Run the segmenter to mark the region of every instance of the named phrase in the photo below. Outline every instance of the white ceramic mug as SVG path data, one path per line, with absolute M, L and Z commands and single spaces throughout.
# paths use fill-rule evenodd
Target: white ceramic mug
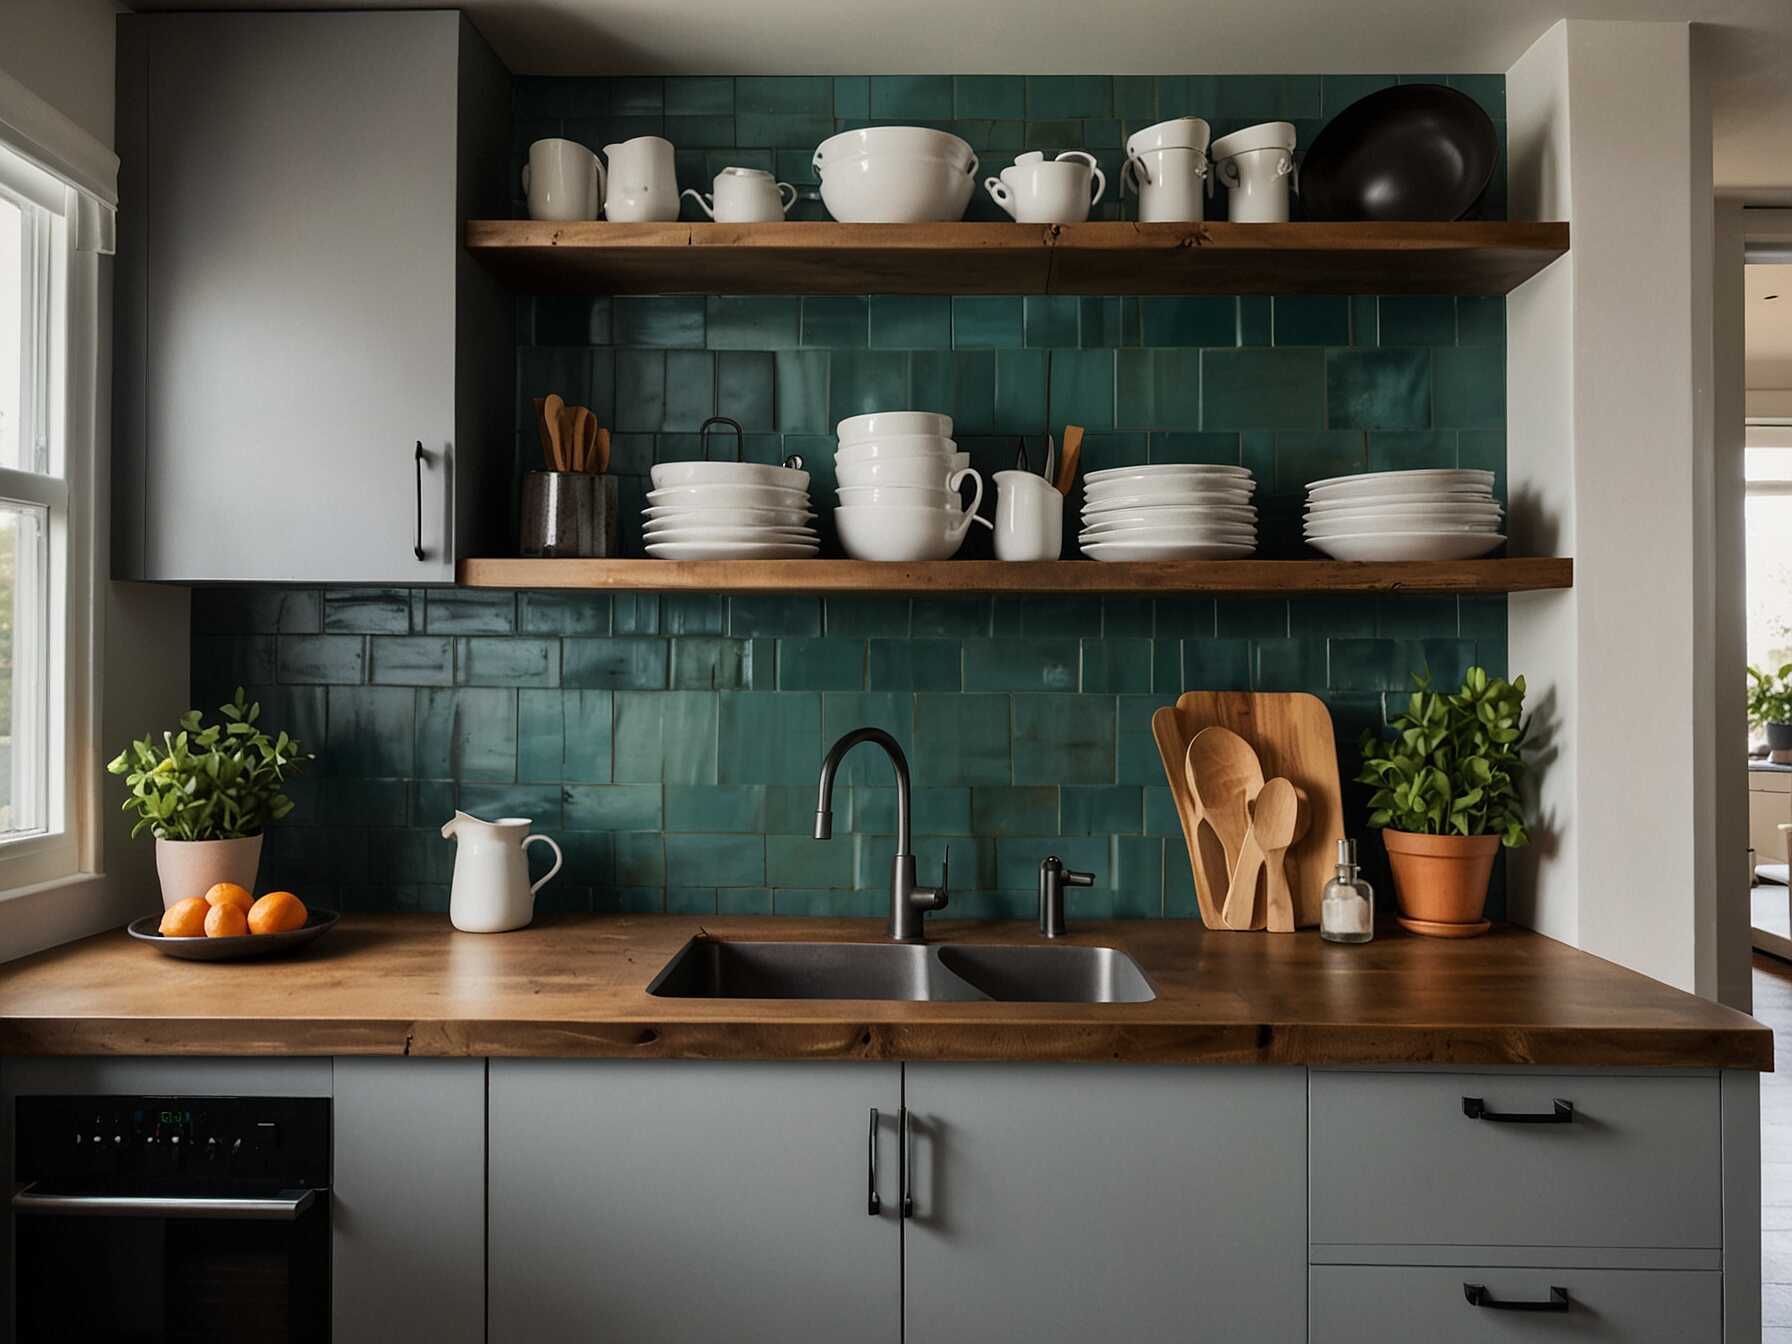
M 1211 194 L 1212 182 L 1205 153 L 1191 148 L 1172 147 L 1152 150 L 1131 151 L 1121 176 L 1123 193 L 1130 188 L 1139 196 L 1139 218 L 1141 222 L 1203 222 L 1205 197 Z
M 1290 122 L 1271 122 L 1237 131 L 1214 142 L 1212 149 L 1216 178 L 1228 188 L 1228 218 L 1234 222 L 1286 222 L 1289 217 L 1289 187 L 1299 188 L 1294 160 L 1295 128 Z
M 1093 156 L 1083 151 L 1067 151 L 1048 161 L 1038 152 L 1020 155 L 1012 166 L 985 180 L 985 189 L 996 203 L 1016 221 L 1028 223 L 1076 223 L 1084 221 L 1105 192 L 1105 177 Z
M 565 222 L 597 219 L 602 206 L 605 194 L 605 171 L 596 154 L 578 142 L 559 138 L 548 138 L 532 142 L 522 173 L 522 185 L 527 198 L 529 216 L 532 220 Z
M 643 136 L 605 147 L 604 153 L 608 161 L 608 179 L 605 194 L 605 214 L 608 219 L 618 222 L 662 222 L 675 220 L 680 212 L 673 144 L 660 136 Z
M 882 506 L 864 507 L 842 506 L 834 511 L 833 517 L 843 550 L 850 558 L 886 561 L 914 561 L 952 558 L 960 546 L 972 523 L 990 526 L 989 522 L 974 513 L 959 513 L 939 508 L 904 506 Z
M 998 490 L 994 531 L 994 547 L 997 558 L 1006 561 L 1056 560 L 1061 555 L 1064 496 L 1041 476 L 1026 471 L 1008 470 L 994 475 Z
M 704 214 L 719 222 L 774 222 L 784 219 L 797 197 L 797 189 L 789 183 L 776 181 L 771 173 L 764 170 L 731 166 L 723 169 L 713 180 L 713 196 L 707 196 L 693 189 L 686 189 L 680 196 L 692 198 Z

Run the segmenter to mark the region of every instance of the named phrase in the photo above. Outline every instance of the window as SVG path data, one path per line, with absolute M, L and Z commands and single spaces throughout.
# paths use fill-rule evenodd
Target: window
M 83 571 L 71 540 L 77 530 L 71 515 L 72 490 L 92 488 L 85 456 L 69 452 L 68 408 L 71 214 L 76 197 L 62 181 L 0 146 L 0 890 L 70 875 L 83 866 L 75 819 L 83 813 L 74 794 L 80 774 L 73 766 L 77 675 L 84 621 L 70 622 L 71 569 Z
M 1792 661 L 1792 425 L 1752 419 L 1747 426 L 1745 444 L 1745 520 L 1747 596 L 1747 654 L 1749 664 L 1774 670 Z

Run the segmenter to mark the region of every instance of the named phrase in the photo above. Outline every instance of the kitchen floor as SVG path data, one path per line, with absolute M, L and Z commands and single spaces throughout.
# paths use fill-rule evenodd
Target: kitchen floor
M 1754 1016 L 1775 1031 L 1776 1072 L 1762 1075 L 1763 1248 L 1763 1344 L 1792 1344 L 1792 964 L 1757 953 L 1754 958 Z

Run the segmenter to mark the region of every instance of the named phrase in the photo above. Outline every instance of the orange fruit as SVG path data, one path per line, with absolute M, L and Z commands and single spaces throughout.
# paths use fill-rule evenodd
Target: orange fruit
M 233 903 L 224 903 L 211 906 L 204 919 L 204 931 L 207 937 L 232 937 L 246 935 L 248 930 L 246 917 L 240 906 Z
M 240 906 L 246 913 L 254 903 L 254 898 L 248 890 L 238 884 L 227 882 L 220 882 L 210 887 L 203 898 L 208 904 L 214 906 L 227 903 Z
M 308 917 L 308 910 L 292 892 L 276 891 L 264 895 L 255 902 L 248 915 L 248 928 L 251 933 L 258 934 L 285 932 L 302 928 Z
M 205 935 L 207 914 L 211 908 L 203 898 L 191 897 L 180 900 L 166 909 L 158 928 L 159 934 L 172 937 L 197 937 Z

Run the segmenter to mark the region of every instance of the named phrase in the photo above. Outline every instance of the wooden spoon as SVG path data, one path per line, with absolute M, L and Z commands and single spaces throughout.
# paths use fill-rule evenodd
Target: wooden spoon
M 1274 844 L 1275 837 L 1266 831 L 1259 832 L 1265 853 L 1265 888 L 1266 926 L 1272 932 L 1295 932 L 1296 917 L 1286 869 L 1286 850 L 1303 839 L 1311 827 L 1312 811 L 1305 791 L 1291 785 L 1296 796 L 1295 820 L 1286 844 Z M 1262 806 L 1260 794 L 1258 808 Z
M 1190 743 L 1186 763 L 1189 786 L 1222 847 L 1228 875 L 1234 873 L 1250 827 L 1250 806 L 1264 787 L 1262 768 L 1256 753 L 1246 740 L 1228 729 L 1214 726 L 1201 730 Z
M 1228 926 L 1235 929 L 1262 928 L 1267 921 L 1267 912 L 1260 919 L 1256 897 L 1258 876 L 1269 864 L 1274 872 L 1281 869 L 1283 855 L 1293 840 L 1299 812 L 1299 800 L 1295 788 L 1288 780 L 1277 777 L 1265 782 L 1252 808 L 1251 823 L 1238 864 L 1233 873 L 1224 915 Z M 1287 903 L 1287 885 L 1284 871 L 1280 887 L 1282 901 Z M 1263 905 L 1268 906 L 1275 898 L 1272 889 Z M 1291 928 L 1291 906 L 1288 913 Z
M 609 428 L 596 426 L 594 436 L 595 465 L 594 470 L 600 474 L 608 473 L 611 454 L 611 442 Z
M 593 420 L 591 412 L 583 406 L 572 407 L 570 470 L 583 473 L 587 468 L 587 447 L 591 425 Z
M 566 467 L 560 436 L 563 415 L 566 408 L 563 399 L 557 394 L 549 394 L 543 401 L 542 412 L 548 450 L 546 460 L 548 469 L 552 471 L 565 471 Z
M 1061 494 L 1068 494 L 1076 475 L 1085 428 L 1075 425 L 1066 427 L 1064 442 L 1055 481 L 1056 487 Z

